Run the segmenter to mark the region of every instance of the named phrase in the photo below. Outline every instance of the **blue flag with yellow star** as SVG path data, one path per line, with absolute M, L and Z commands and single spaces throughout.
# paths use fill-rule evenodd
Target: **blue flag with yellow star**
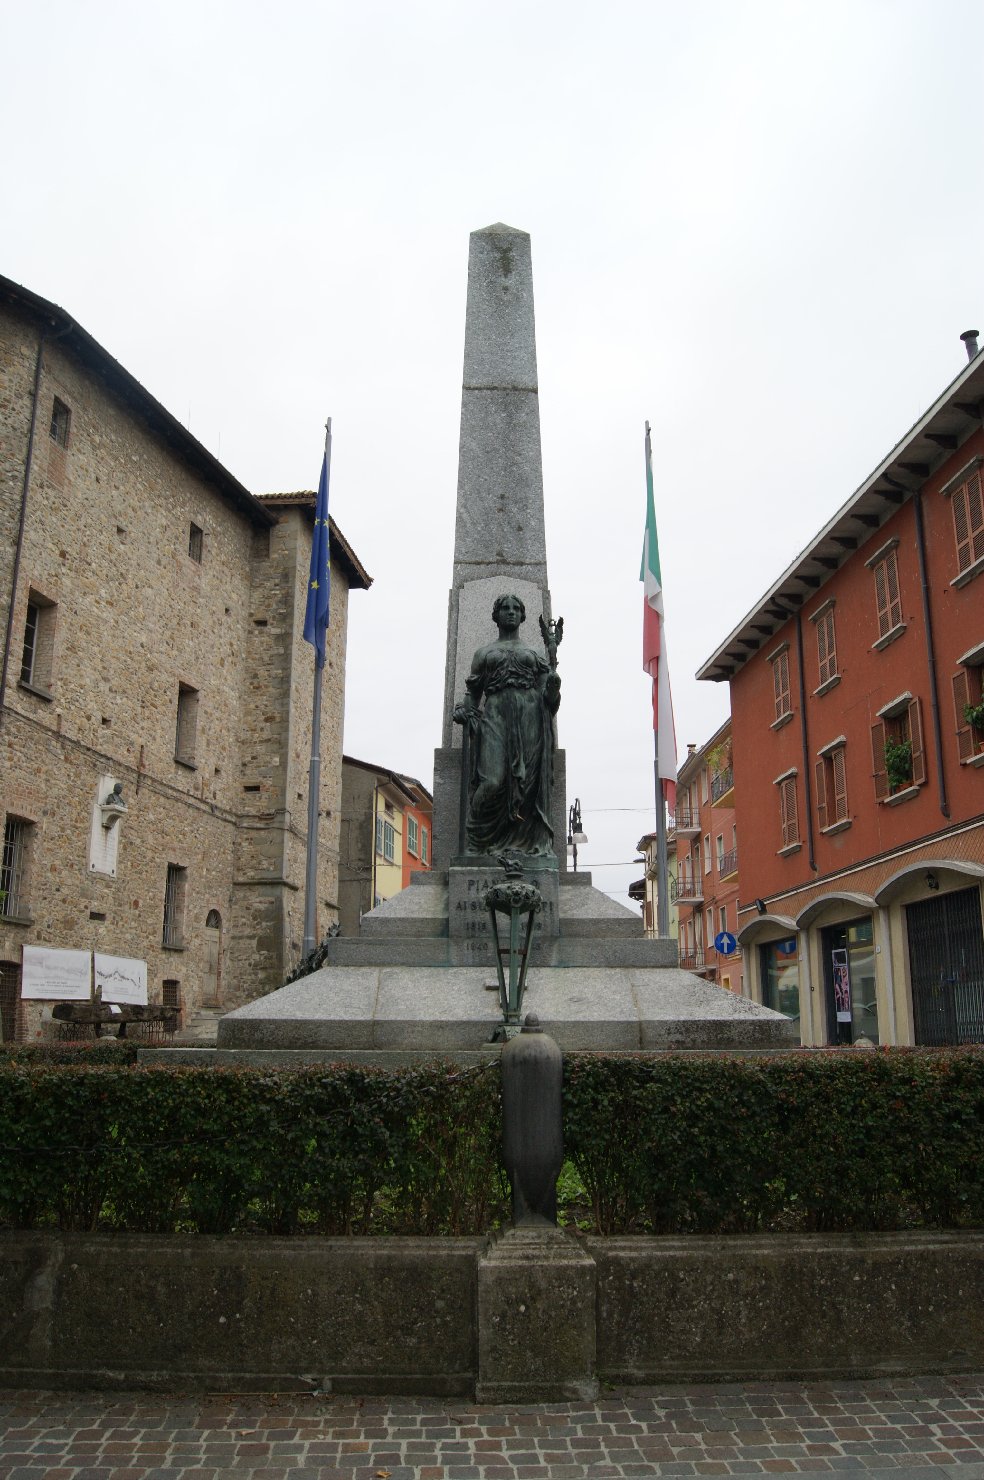
M 303 632 L 304 639 L 313 644 L 316 650 L 318 667 L 324 668 L 327 629 L 329 620 L 330 563 L 328 501 L 329 469 L 329 452 L 326 444 L 316 503 L 308 591 Z

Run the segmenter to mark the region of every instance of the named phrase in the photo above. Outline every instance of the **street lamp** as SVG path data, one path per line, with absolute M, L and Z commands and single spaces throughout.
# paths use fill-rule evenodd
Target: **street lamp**
M 573 856 L 573 870 L 577 872 L 577 853 L 578 845 L 586 844 L 588 840 L 582 829 L 581 807 L 579 799 L 576 797 L 569 811 L 568 836 L 567 840 L 568 850 Z

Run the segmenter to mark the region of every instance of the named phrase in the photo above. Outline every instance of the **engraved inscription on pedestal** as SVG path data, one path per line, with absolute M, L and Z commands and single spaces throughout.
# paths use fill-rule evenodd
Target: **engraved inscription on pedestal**
M 484 897 L 491 883 L 502 877 L 502 870 L 491 859 L 489 867 L 452 864 L 449 870 L 449 936 L 464 945 L 464 961 L 478 965 L 494 964 L 491 924 Z M 524 875 L 538 888 L 542 898 L 542 906 L 535 918 L 533 942 L 559 936 L 559 878 L 555 869 L 540 869 Z M 460 947 L 455 956 L 462 960 Z

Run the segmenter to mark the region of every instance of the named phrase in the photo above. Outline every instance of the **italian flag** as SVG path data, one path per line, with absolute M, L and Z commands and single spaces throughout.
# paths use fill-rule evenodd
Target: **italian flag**
M 656 773 L 661 782 L 663 795 L 671 811 L 675 805 L 677 762 L 672 703 L 663 629 L 664 620 L 662 586 L 654 503 L 650 427 L 646 422 L 645 451 L 647 494 L 647 509 L 640 578 L 644 587 L 643 667 L 652 680 L 653 723 L 656 747 Z

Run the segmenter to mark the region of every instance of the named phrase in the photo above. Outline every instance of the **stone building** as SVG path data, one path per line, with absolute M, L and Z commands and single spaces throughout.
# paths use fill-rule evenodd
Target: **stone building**
M 307 779 L 314 651 L 302 639 L 314 504 L 313 493 L 255 498 L 62 309 L 0 277 L 0 624 L 4 643 L 0 688 L 0 812 L 4 833 L 0 896 L 0 999 L 4 1035 L 36 1036 L 41 1005 L 19 1001 L 22 948 L 25 944 L 93 950 L 147 961 L 150 998 L 179 1004 L 187 1018 L 204 1008 L 223 1010 L 276 987 L 299 955 L 303 933 Z M 348 592 L 371 581 L 337 528 L 332 524 L 332 600 L 322 726 L 322 821 L 318 880 L 319 932 L 337 917 L 341 750 Z M 125 809 L 117 819 L 103 809 L 118 782 Z

